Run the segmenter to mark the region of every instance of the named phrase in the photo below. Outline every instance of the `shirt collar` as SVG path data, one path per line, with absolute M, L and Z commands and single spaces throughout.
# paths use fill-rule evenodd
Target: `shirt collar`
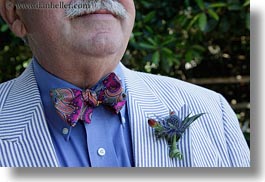
M 34 72 L 39 89 L 45 113 L 49 113 L 50 114 L 46 114 L 46 117 L 48 124 L 59 132 L 62 133 L 65 139 L 68 141 L 71 133 L 72 127 L 70 127 L 67 123 L 62 121 L 60 117 L 57 114 L 53 105 L 51 101 L 50 94 L 49 94 L 51 89 L 60 88 L 72 88 L 82 90 L 82 89 L 72 84 L 53 75 L 44 69 L 38 62 L 36 58 L 33 58 L 33 66 Z M 117 66 L 113 71 L 121 80 L 122 85 L 126 92 L 123 72 L 122 70 L 121 63 L 117 65 Z M 120 113 L 121 117 L 123 118 L 125 114 L 125 108 L 124 106 Z M 67 134 L 63 134 L 64 132 L 65 128 L 69 129 L 68 130 Z M 124 122 L 122 119 L 122 123 L 124 124 Z

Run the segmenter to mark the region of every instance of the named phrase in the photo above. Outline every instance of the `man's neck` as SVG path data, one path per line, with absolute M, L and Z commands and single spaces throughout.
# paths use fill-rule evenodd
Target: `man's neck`
M 119 60 L 115 60 L 115 58 L 111 59 L 97 58 L 91 58 L 87 57 L 86 59 L 77 58 L 73 61 L 68 59 L 60 60 L 59 58 L 52 61 L 50 60 L 47 61 L 42 59 L 37 58 L 38 61 L 41 66 L 50 73 L 76 86 L 83 89 L 90 88 L 95 85 L 98 81 L 116 68 L 119 62 Z

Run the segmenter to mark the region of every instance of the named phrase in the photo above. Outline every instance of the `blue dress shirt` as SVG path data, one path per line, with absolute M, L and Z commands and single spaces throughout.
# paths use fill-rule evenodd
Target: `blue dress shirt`
M 87 124 L 79 121 L 75 127 L 71 127 L 58 116 L 52 103 L 49 93 L 50 90 L 56 88 L 73 88 L 81 90 L 81 89 L 49 73 L 39 65 L 35 58 L 33 62 L 34 73 L 37 81 L 42 101 L 48 126 L 53 142 L 59 162 L 61 167 L 130 167 L 134 166 L 132 150 L 131 135 L 128 117 L 128 113 L 125 105 L 118 115 L 111 113 L 102 106 L 96 107 L 93 111 L 91 124 Z M 123 88 L 125 88 L 123 73 L 119 64 L 114 71 L 122 81 Z

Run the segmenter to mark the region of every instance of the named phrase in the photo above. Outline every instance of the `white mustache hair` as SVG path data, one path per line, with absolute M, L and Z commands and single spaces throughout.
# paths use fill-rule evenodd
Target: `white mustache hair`
M 88 14 L 93 13 L 99 10 L 105 10 L 109 11 L 118 17 L 122 19 L 126 18 L 127 16 L 127 12 L 123 5 L 116 0 L 74 0 L 70 2 L 65 10 L 65 16 L 71 19 L 80 16 L 84 14 Z

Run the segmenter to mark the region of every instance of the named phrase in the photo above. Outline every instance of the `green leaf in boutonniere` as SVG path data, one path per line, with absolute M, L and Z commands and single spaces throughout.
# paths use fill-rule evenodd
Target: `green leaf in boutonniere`
M 180 120 L 175 113 L 176 112 L 170 112 L 170 115 L 164 118 L 158 119 L 159 120 L 152 119 L 148 119 L 148 125 L 154 129 L 155 135 L 158 139 L 161 138 L 165 138 L 170 148 L 169 155 L 172 158 L 176 158 L 181 159 L 184 157 L 181 153 L 178 148 L 178 142 L 181 137 L 185 131 L 190 125 L 191 124 L 201 116 L 205 113 L 203 113 L 192 116 L 189 115 L 185 117 L 183 121 Z

